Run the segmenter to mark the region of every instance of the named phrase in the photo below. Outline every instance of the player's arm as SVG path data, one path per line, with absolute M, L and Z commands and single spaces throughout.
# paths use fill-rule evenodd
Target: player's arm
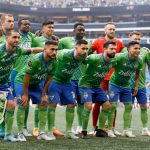
M 36 47 L 38 48 L 32 48 L 30 49 L 32 54 L 34 54 L 42 52 L 44 49 L 45 48 Z
M 42 92 L 42 99 L 41 97 L 43 104 L 44 102 L 48 103 L 48 100 L 46 94 L 49 86 L 52 79 L 52 76 L 50 75 L 48 75 L 45 83 L 44 88 Z
M 140 73 L 141 72 L 137 71 L 136 70 L 135 79 L 134 91 L 133 96 L 135 96 L 137 94 L 138 90 L 138 86 L 140 78 Z
M 28 91 L 29 85 L 29 81 L 31 77 L 31 75 L 29 74 L 25 74 L 24 77 L 23 84 L 24 90 L 24 94 L 23 94 L 21 103 L 24 107 L 27 103 L 28 101 Z

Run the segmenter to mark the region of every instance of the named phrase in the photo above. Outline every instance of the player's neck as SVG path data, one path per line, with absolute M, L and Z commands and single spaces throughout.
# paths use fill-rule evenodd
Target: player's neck
M 75 49 L 74 51 L 74 55 L 73 55 L 75 60 L 78 60 L 82 57 L 78 55 Z
M 129 59 L 132 60 L 136 60 L 138 58 L 134 56 L 129 53 Z
M 12 53 L 14 51 L 15 47 L 12 47 L 10 44 L 6 43 L 6 50 L 10 53 Z
M 48 57 L 44 52 L 44 60 L 45 62 L 49 62 L 51 59 L 52 58 Z
M 109 38 L 106 34 L 105 37 L 106 41 L 113 40 L 115 38 Z
M 104 59 L 107 63 L 108 62 L 112 59 L 109 57 L 108 57 L 106 53 L 104 53 Z
M 44 33 L 43 32 L 43 36 L 47 38 L 51 38 L 52 36 L 53 35 L 48 35 Z

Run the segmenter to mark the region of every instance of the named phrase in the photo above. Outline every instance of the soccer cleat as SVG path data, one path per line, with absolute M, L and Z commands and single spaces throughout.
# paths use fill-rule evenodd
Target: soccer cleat
M 142 135 L 145 136 L 150 136 L 150 130 L 149 132 L 148 128 L 143 128 L 142 131 Z
M 89 135 L 95 135 L 96 132 L 98 128 L 97 125 L 94 129 L 94 126 L 92 129 L 89 133 Z
M 60 132 L 60 131 L 55 128 L 53 128 L 52 131 L 55 137 L 56 136 L 64 136 L 64 134 Z
M 82 133 L 81 138 L 84 139 L 89 139 L 89 137 L 87 135 L 87 131 L 82 131 L 81 135 Z
M 24 136 L 32 136 L 32 134 L 30 134 L 28 129 L 26 128 L 24 128 L 23 131 Z
M 0 130 L 0 136 L 1 138 L 5 136 L 5 130 L 1 129 Z
M 124 130 L 122 134 L 122 136 L 125 136 L 130 138 L 131 137 L 132 138 L 133 136 L 133 138 L 137 136 L 133 135 L 132 130 L 130 129 L 126 129 L 128 130 Z
M 5 135 L 4 138 L 5 141 L 15 142 L 20 141 L 18 139 L 13 136 L 15 135 L 9 134 L 7 135 Z
M 80 138 L 73 133 L 71 132 L 66 132 L 65 138 L 66 137 L 72 139 L 78 139 Z
M 76 128 L 75 134 L 81 134 L 82 132 L 82 126 L 77 126 L 77 130 Z
M 98 137 L 108 137 L 108 133 L 106 131 L 99 129 L 97 129 L 95 136 Z
M 114 134 L 114 135 L 118 136 L 122 136 L 120 135 L 122 134 L 113 128 L 112 130 Z
M 39 134 L 37 138 L 39 140 L 47 140 L 48 141 L 53 140 L 53 139 L 44 133 L 43 132 Z
M 33 136 L 37 137 L 39 134 L 39 129 L 38 128 L 34 128 L 33 130 L 33 134 L 32 132 Z
M 48 136 L 52 139 L 50 140 L 56 140 L 56 138 L 53 134 L 52 132 L 48 132 Z
M 116 136 L 112 130 L 108 130 L 107 133 L 108 133 L 108 137 L 116 137 Z
M 18 140 L 22 142 L 26 142 L 26 139 L 23 133 L 18 133 Z

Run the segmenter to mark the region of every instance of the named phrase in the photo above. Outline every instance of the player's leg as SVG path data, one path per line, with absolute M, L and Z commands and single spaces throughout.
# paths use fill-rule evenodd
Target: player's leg
M 36 105 L 34 111 L 34 126 L 33 133 L 32 131 L 33 136 L 37 137 L 39 133 L 38 124 L 39 122 L 38 117 L 39 107 L 40 106 Z

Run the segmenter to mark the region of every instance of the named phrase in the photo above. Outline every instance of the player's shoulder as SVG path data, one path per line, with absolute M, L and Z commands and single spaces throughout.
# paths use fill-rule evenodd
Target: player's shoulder
M 106 42 L 106 41 L 105 37 L 101 37 L 99 38 L 98 38 L 94 40 L 93 39 L 93 43 L 96 42 L 94 43 L 100 42 L 104 42 L 102 43 Z
M 59 42 L 64 42 L 73 40 L 72 39 L 72 37 L 64 37 L 60 39 L 59 38 Z

